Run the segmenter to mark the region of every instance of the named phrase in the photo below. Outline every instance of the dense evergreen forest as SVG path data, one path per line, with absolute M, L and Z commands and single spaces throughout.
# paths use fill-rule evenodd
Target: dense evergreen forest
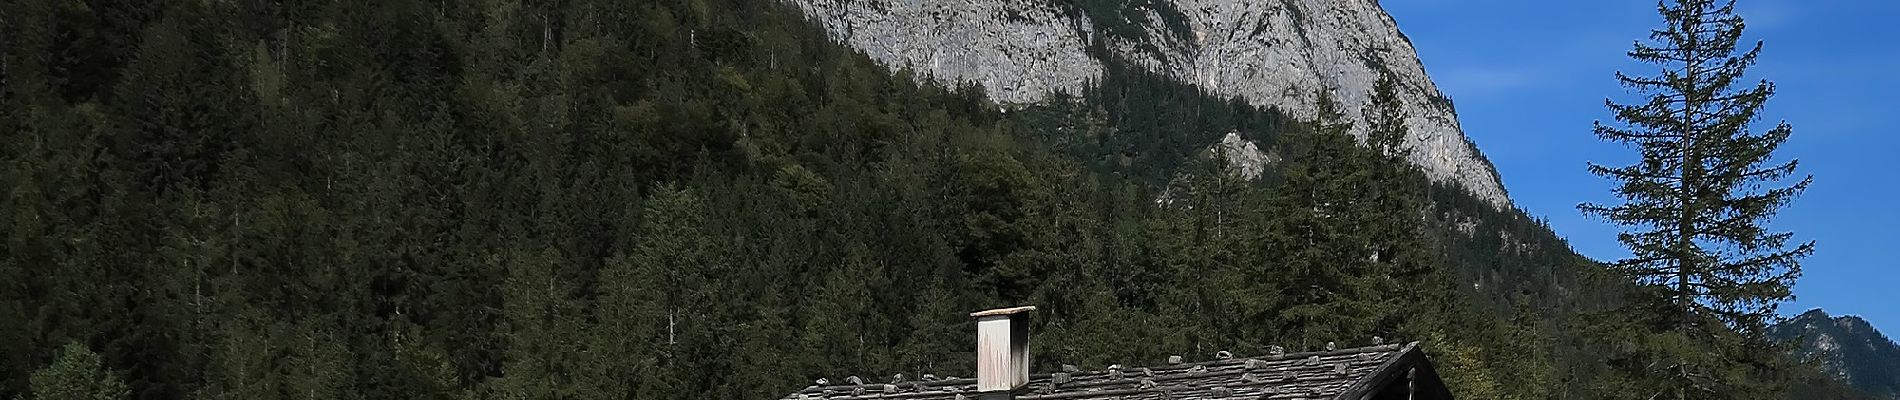
M 1036 368 L 1152 364 L 1171 355 L 1207 360 L 1220 350 L 1262 355 L 1271 344 L 1297 349 L 1421 339 L 1461 398 L 1596 398 L 1600 360 L 1571 323 L 1626 290 L 1520 210 L 1498 210 L 1454 187 L 1432 183 L 1403 160 L 1402 127 L 1374 114 L 1367 139 L 1355 140 L 1335 118 L 1303 122 L 1114 63 L 1096 88 L 1035 105 L 998 107 L 974 87 L 951 87 L 887 69 L 829 40 L 789 5 L 748 0 L 227 2 L 5 0 L 0 18 L 0 213 L 0 398 L 54 398 L 74 390 L 136 398 L 483 398 L 644 399 L 775 398 L 825 376 L 971 376 L 973 331 L 968 310 L 1033 303 Z M 1260 180 L 1244 180 L 1205 149 L 1231 131 L 1258 145 L 1276 159 Z

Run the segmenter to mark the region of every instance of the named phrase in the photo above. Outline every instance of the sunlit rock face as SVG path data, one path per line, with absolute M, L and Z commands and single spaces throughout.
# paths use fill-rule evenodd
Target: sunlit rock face
M 1077 94 L 1085 85 L 1103 75 L 1099 61 L 1086 54 L 1086 46 L 1075 20 L 1056 5 L 1038 1 L 1004 0 L 966 1 L 910 0 L 798 0 L 794 2 L 820 23 L 836 38 L 860 50 L 878 62 L 893 69 L 904 68 L 944 81 L 980 84 L 995 101 L 1006 103 L 1035 102 L 1057 89 Z
M 1228 166 L 1240 177 L 1250 180 L 1258 179 L 1265 173 L 1268 166 L 1278 161 L 1277 157 L 1262 151 L 1252 142 L 1243 138 L 1236 132 L 1229 132 L 1210 151 L 1210 155 L 1226 161 Z
M 1103 74 L 1102 60 L 1087 50 L 1097 42 L 1119 59 L 1224 96 L 1243 98 L 1256 105 L 1275 107 L 1299 118 L 1316 118 L 1322 93 L 1334 99 L 1350 121 L 1360 120 L 1374 83 L 1388 74 L 1397 82 L 1410 133 L 1411 159 L 1434 179 L 1456 183 L 1496 206 L 1509 207 L 1509 200 L 1493 167 L 1463 135 L 1450 101 L 1439 92 L 1418 60 L 1415 49 L 1375 0 L 1155 0 L 1124 10 L 1116 22 L 1134 27 L 1108 30 L 1068 0 L 790 0 L 841 40 L 891 68 L 909 68 L 925 78 L 981 85 L 998 103 L 1032 103 L 1058 91 L 1077 93 Z

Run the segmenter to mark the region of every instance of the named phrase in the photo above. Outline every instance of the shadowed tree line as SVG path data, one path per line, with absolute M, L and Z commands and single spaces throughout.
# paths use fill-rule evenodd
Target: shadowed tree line
M 1153 363 L 1175 353 L 1202 360 L 1221 350 L 1262 355 L 1271 344 L 1297 349 L 1370 344 L 1371 337 L 1424 341 L 1458 394 L 1473 398 L 1538 398 L 1587 393 L 1600 361 L 1582 347 L 1568 316 L 1608 302 L 1620 285 L 1588 276 L 1591 265 L 1540 222 L 1516 210 L 1496 210 L 1458 189 L 1431 182 L 1405 162 L 1390 84 L 1381 86 L 1364 141 L 1347 135 L 1338 115 L 1301 122 L 1114 63 L 1096 89 L 1005 111 L 975 89 L 922 83 L 833 43 L 787 4 L 731 0 L 603 1 L 150 2 L 7 0 L 0 21 L 0 208 L 6 222 L 0 249 L 0 368 L 0 397 L 51 398 L 508 398 L 621 399 L 774 398 L 825 376 L 971 376 L 971 309 L 1034 303 L 1037 368 Z M 1265 178 L 1245 181 L 1205 148 L 1234 131 L 1274 156 Z

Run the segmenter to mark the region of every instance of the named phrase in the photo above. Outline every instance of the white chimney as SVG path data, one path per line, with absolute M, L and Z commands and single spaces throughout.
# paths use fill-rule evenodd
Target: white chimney
M 1033 305 L 975 312 L 970 315 L 977 321 L 978 336 L 977 345 L 977 392 L 1000 392 L 1013 390 L 1027 383 L 1029 371 L 1028 336 L 1028 312 L 1035 310 Z

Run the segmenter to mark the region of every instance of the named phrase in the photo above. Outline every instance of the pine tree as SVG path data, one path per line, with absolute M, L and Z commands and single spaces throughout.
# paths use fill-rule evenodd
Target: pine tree
M 823 273 L 821 281 L 811 283 L 816 289 L 807 304 L 807 317 L 802 339 L 803 351 L 815 356 L 820 364 L 810 367 L 843 371 L 881 371 L 888 347 L 882 333 L 886 331 L 885 320 L 875 312 L 874 289 L 884 282 L 882 269 L 864 244 L 848 243 L 837 266 Z
M 1760 134 L 1749 130 L 1776 87 L 1765 80 L 1751 86 L 1740 82 L 1763 48 L 1760 42 L 1744 50 L 1737 45 L 1745 27 L 1731 0 L 1672 0 L 1658 4 L 1666 26 L 1652 31 L 1649 43 L 1638 41 L 1628 55 L 1638 61 L 1659 66 L 1663 70 L 1656 76 L 1616 75 L 1622 85 L 1648 97 L 1645 102 L 1629 104 L 1606 102 L 1620 126 L 1597 123 L 1594 130 L 1600 138 L 1635 148 L 1641 161 L 1618 167 L 1590 164 L 1589 171 L 1617 182 L 1615 192 L 1623 203 L 1611 205 L 1588 203 L 1578 206 L 1585 213 L 1627 227 L 1618 238 L 1633 254 L 1612 267 L 1640 284 L 1656 301 L 1631 301 L 1622 314 L 1642 316 L 1633 325 L 1650 336 L 1640 339 L 1642 349 L 1624 372 L 1635 378 L 1638 395 L 1677 398 L 1729 398 L 1762 395 L 1741 385 L 1760 381 L 1766 367 L 1740 365 L 1760 351 L 1766 322 L 1775 315 L 1776 304 L 1791 298 L 1790 286 L 1800 274 L 1800 260 L 1813 252 L 1814 242 L 1790 244 L 1791 232 L 1770 232 L 1765 223 L 1806 189 L 1812 178 L 1805 176 L 1791 185 L 1777 186 L 1795 174 L 1797 161 L 1774 161 L 1772 152 L 1789 138 L 1792 128 L 1785 121 Z
M 1402 101 L 1398 97 L 1396 80 L 1386 71 L 1375 84 L 1370 97 L 1370 103 L 1363 111 L 1367 132 L 1366 145 L 1382 157 L 1401 160 L 1409 155 L 1409 150 L 1403 146 L 1409 132 L 1402 106 Z
M 493 262 L 502 263 L 508 275 L 504 284 L 503 330 L 508 346 L 503 365 L 503 377 L 488 380 L 490 395 L 498 399 L 554 398 L 588 399 L 605 397 L 588 386 L 576 384 L 575 377 L 587 375 L 578 370 L 582 353 L 579 341 L 574 333 L 586 331 L 570 293 L 572 285 L 559 279 L 563 257 L 551 248 L 538 251 L 514 249 L 492 257 Z
M 1426 239 L 1424 223 L 1427 209 L 1423 173 L 1407 159 L 1412 151 L 1404 145 L 1410 132 L 1395 78 L 1387 72 L 1374 84 L 1370 103 L 1363 112 L 1367 126 L 1366 145 L 1378 160 L 1370 166 L 1372 183 L 1363 189 L 1369 193 L 1360 212 L 1369 218 L 1365 232 L 1371 235 L 1369 259 L 1379 274 L 1360 277 L 1372 283 L 1377 291 L 1399 295 L 1386 297 L 1382 316 L 1388 319 L 1375 327 L 1379 334 L 1391 334 L 1400 313 L 1391 312 L 1402 295 L 1407 303 L 1416 304 L 1435 295 L 1427 292 L 1439 289 L 1426 284 L 1428 274 L 1435 273 L 1427 250 L 1435 247 Z M 1416 308 L 1405 314 L 1417 314 Z
M 125 383 L 104 366 L 100 356 L 79 343 L 70 343 L 63 347 L 57 360 L 47 367 L 33 373 L 30 379 L 30 395 L 21 399 L 25 400 L 106 400 L 123 399 L 129 397 L 129 390 Z
M 1299 132 L 1304 147 L 1297 149 L 1283 184 L 1268 202 L 1270 209 L 1280 210 L 1268 226 L 1267 245 L 1277 252 L 1275 269 L 1287 280 L 1275 286 L 1287 307 L 1279 314 L 1281 332 L 1288 335 L 1297 350 L 1316 349 L 1321 344 L 1343 338 L 1367 336 L 1375 321 L 1382 320 L 1389 311 L 1384 307 L 1388 269 L 1372 260 L 1373 236 L 1367 229 L 1375 217 L 1369 207 L 1369 187 L 1373 185 L 1371 159 L 1347 132 L 1351 129 L 1328 96 L 1322 93 L 1321 118 L 1315 129 Z
M 897 367 L 920 377 L 925 373 L 945 373 L 955 365 L 938 365 L 962 359 L 956 356 L 961 354 L 968 318 L 962 314 L 970 307 L 964 307 L 943 278 L 939 277 L 931 280 L 914 298 L 914 312 L 906 318 L 910 333 L 901 341 L 897 351 Z

